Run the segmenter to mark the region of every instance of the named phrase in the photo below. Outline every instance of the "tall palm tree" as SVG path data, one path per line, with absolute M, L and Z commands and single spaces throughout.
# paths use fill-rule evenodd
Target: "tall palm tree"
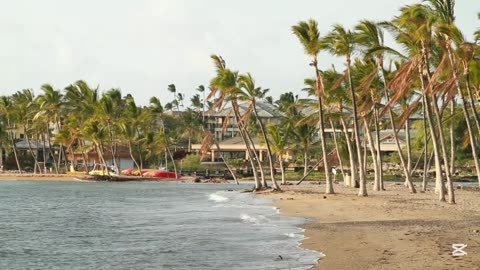
M 157 139 L 153 140 L 152 143 L 155 143 L 155 140 L 159 145 L 163 145 L 163 146 L 171 160 L 173 164 L 175 174 L 177 175 L 177 170 L 175 162 L 172 154 L 170 150 L 170 145 L 165 126 L 164 121 L 163 108 L 159 99 L 153 96 L 150 100 L 150 107 L 151 112 L 156 114 L 161 128 L 161 134 L 158 135 L 162 137 L 157 137 Z M 167 158 L 165 160 L 167 163 Z M 163 142 L 158 142 L 161 141 Z
M 312 58 L 311 62 L 309 63 L 314 69 L 316 77 L 316 92 L 319 109 L 318 111 L 319 117 L 319 128 L 320 142 L 322 150 L 322 154 L 324 165 L 324 171 L 326 179 L 326 193 L 330 194 L 334 193 L 333 184 L 330 175 L 330 170 L 327 151 L 325 133 L 324 122 L 325 124 L 323 102 L 324 90 L 323 79 L 318 66 L 318 55 L 321 49 L 321 44 L 322 46 L 320 35 L 318 28 L 318 24 L 315 20 L 311 19 L 307 22 L 301 21 L 296 25 L 292 26 L 292 32 L 299 40 L 303 47 L 306 54 Z
M 61 127 L 60 121 L 62 116 L 62 111 L 63 107 L 62 96 L 63 96 L 59 90 L 55 90 L 50 84 L 45 84 L 40 88 L 45 92 L 41 95 L 37 96 L 36 101 L 39 107 L 39 112 L 35 115 L 34 120 L 37 120 L 38 118 L 42 118 L 46 119 L 47 141 L 49 145 L 49 149 L 53 149 L 51 141 L 52 135 L 51 125 L 52 123 L 57 131 L 60 131 Z M 64 153 L 62 144 L 60 144 L 59 155 L 57 160 L 53 154 L 52 156 L 55 170 L 58 175 L 62 157 L 62 153 Z
M 383 83 L 383 90 L 384 98 L 388 104 L 390 100 L 390 96 L 388 92 L 387 84 L 388 84 L 386 72 L 384 66 L 384 62 L 385 54 L 388 53 L 397 56 L 401 56 L 401 54 L 395 50 L 385 45 L 384 40 L 384 31 L 377 23 L 363 19 L 355 28 L 356 40 L 363 54 L 364 58 L 368 59 L 372 58 L 376 62 L 379 74 L 381 74 L 381 79 Z M 397 148 L 397 152 L 400 158 L 401 164 L 405 175 L 406 183 L 411 183 L 411 175 L 408 170 L 404 155 L 401 149 L 394 117 L 393 111 L 389 105 L 387 108 L 392 131 Z M 376 143 L 378 148 L 380 148 L 379 135 L 377 131 L 377 139 Z M 409 185 L 411 192 L 415 192 L 414 185 Z M 379 158 L 381 156 L 379 152 L 378 154 Z M 381 158 L 378 162 L 381 163 Z M 384 181 L 380 181 L 381 184 Z
M 436 189 L 438 192 L 440 201 L 445 201 L 445 189 L 442 175 L 441 162 L 442 156 L 444 165 L 447 169 L 449 164 L 444 145 L 442 130 L 436 128 L 442 125 L 439 121 L 438 102 L 437 92 L 432 91 L 431 75 L 432 46 L 433 48 L 432 25 L 433 21 L 430 11 L 422 5 L 417 4 L 403 7 L 400 16 L 395 17 L 391 24 L 381 24 L 387 27 L 394 35 L 396 40 L 408 49 L 410 60 L 406 62 L 400 67 L 395 76 L 390 82 L 390 88 L 396 91 L 390 103 L 394 102 L 406 93 L 405 91 L 411 88 L 415 78 L 419 78 L 423 97 L 422 102 L 425 109 L 425 115 L 429 128 L 432 140 L 435 165 L 436 183 Z M 450 170 L 446 170 L 446 174 L 450 174 Z
M 212 55 L 211 57 L 216 68 L 216 77 L 211 80 L 211 91 L 207 98 L 207 99 L 214 98 L 218 92 L 219 96 L 214 104 L 214 108 L 222 108 L 225 101 L 230 103 L 232 108 L 236 123 L 239 129 L 239 133 L 246 147 L 250 163 L 251 164 L 255 180 L 255 189 L 258 190 L 265 186 L 261 182 L 257 172 L 257 167 L 259 160 L 253 147 L 253 144 L 246 128 L 245 120 L 240 115 L 238 102 L 237 102 L 239 90 L 238 83 L 238 72 L 226 68 L 225 61 L 220 56 Z M 262 170 L 260 170 L 263 174 Z
M 15 120 L 14 105 L 11 96 L 0 96 L 0 114 L 4 119 L 4 129 L 6 130 L 8 139 L 10 146 L 13 151 L 14 156 L 17 167 L 20 174 L 22 173 L 22 168 L 20 164 L 16 147 L 16 142 L 14 136 L 15 124 Z
M 470 118 L 470 114 L 467 108 L 467 101 L 461 88 L 457 59 L 455 56 L 452 48 L 455 42 L 456 47 L 461 47 L 465 42 L 462 34 L 455 24 L 455 16 L 454 14 L 455 0 L 428 0 L 427 3 L 432 10 L 433 14 L 436 18 L 436 29 L 438 33 L 437 38 L 441 40 L 449 59 L 451 73 L 454 80 L 457 92 L 461 99 L 461 106 L 467 126 L 472 152 L 479 182 L 480 184 L 480 163 L 477 155 L 475 142 L 476 142 Z M 455 203 L 455 200 L 453 190 L 453 178 L 449 182 L 447 177 L 448 185 L 448 195 L 450 203 Z M 451 174 L 453 174 L 454 158 L 455 147 L 452 147 Z M 453 99 L 451 104 L 455 104 Z M 471 106 L 474 110 L 475 106 Z
M 270 174 L 273 187 L 277 190 L 281 190 L 275 179 L 275 176 L 273 158 L 269 140 L 267 136 L 267 132 L 265 130 L 264 123 L 262 122 L 258 112 L 257 105 L 257 100 L 260 99 L 260 100 L 264 98 L 269 89 L 262 89 L 261 87 L 257 87 L 253 78 L 249 72 L 245 75 L 240 75 L 239 79 L 240 83 L 240 87 L 243 91 L 240 92 L 239 100 L 245 100 L 249 101 L 253 112 L 258 124 L 260 128 L 261 133 L 267 147 L 267 156 L 269 161 L 270 169 Z
M 342 56 L 346 57 L 347 73 L 352 103 L 353 115 L 354 135 L 357 148 L 357 161 L 359 165 L 359 173 L 360 185 L 359 196 L 367 196 L 366 177 L 362 158 L 361 149 L 360 132 L 358 120 L 357 105 L 357 99 L 353 83 L 351 71 L 351 58 L 356 40 L 353 32 L 344 28 L 344 27 L 338 24 L 333 26 L 333 30 L 324 38 L 322 46 L 333 55 L 338 56 Z
M 35 107 L 34 99 L 35 99 L 33 91 L 30 89 L 25 89 L 12 95 L 12 99 L 14 104 L 14 112 L 16 116 L 17 124 L 23 128 L 25 132 L 25 139 L 28 145 L 30 154 L 31 154 L 34 160 L 34 172 L 36 173 L 38 169 L 41 173 L 41 168 L 39 164 L 38 157 L 38 146 L 33 151 L 31 140 L 31 126 L 34 115 L 37 111 Z

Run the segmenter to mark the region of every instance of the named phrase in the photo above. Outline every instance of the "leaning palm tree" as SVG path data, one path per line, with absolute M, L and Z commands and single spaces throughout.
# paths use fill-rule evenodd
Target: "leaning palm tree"
M 352 104 L 353 114 L 354 136 L 357 149 L 357 161 L 359 165 L 359 175 L 360 185 L 359 196 L 367 196 L 366 177 L 362 157 L 361 149 L 360 132 L 358 120 L 357 105 L 357 99 L 353 83 L 351 71 L 351 58 L 355 43 L 355 36 L 353 32 L 344 28 L 342 25 L 336 24 L 331 32 L 327 34 L 322 43 L 323 47 L 333 55 L 338 56 L 343 56 L 346 58 L 347 72 Z
M 264 125 L 259 115 L 257 107 L 257 100 L 264 98 L 269 89 L 262 89 L 261 87 L 257 87 L 253 78 L 249 72 L 245 75 L 240 75 L 239 79 L 240 83 L 240 87 L 243 91 L 239 92 L 240 96 L 239 99 L 249 101 L 253 112 L 258 124 L 260 128 L 261 133 L 267 147 L 267 154 L 269 162 L 270 168 L 270 174 L 273 187 L 277 190 L 281 190 L 275 179 L 275 174 L 274 170 L 273 157 L 271 149 L 269 140 L 266 133 Z
M 458 67 L 457 59 L 454 54 L 454 47 L 461 48 L 465 41 L 463 35 L 455 24 L 455 16 L 454 14 L 455 0 L 428 0 L 428 6 L 432 9 L 433 14 L 436 18 L 436 24 L 437 38 L 446 50 L 450 67 L 449 69 L 454 80 L 457 93 L 461 99 L 461 105 L 467 127 L 470 143 L 479 182 L 480 184 L 480 163 L 477 155 L 475 135 L 472 126 L 470 113 L 467 107 L 467 101 L 461 88 L 461 82 Z M 455 203 L 455 200 L 453 192 L 453 178 L 449 182 L 447 177 L 448 185 L 448 195 L 450 203 Z M 451 168 L 451 174 L 453 174 L 454 158 L 454 147 L 452 147 Z M 472 107 L 475 117 L 475 107 L 472 103 Z M 452 108 L 455 103 L 452 99 Z M 461 53 L 466 51 L 460 50 Z
M 411 90 L 415 83 L 420 86 L 422 93 L 422 102 L 425 109 L 425 115 L 429 128 L 432 140 L 435 165 L 436 183 L 436 189 L 438 192 L 440 201 L 445 201 L 445 189 L 442 174 L 441 158 L 446 169 L 446 175 L 450 174 L 448 158 L 446 155 L 445 146 L 443 138 L 442 129 L 437 129 L 441 124 L 438 109 L 438 91 L 433 91 L 432 75 L 431 71 L 432 65 L 432 50 L 433 45 L 432 28 L 433 21 L 429 10 L 422 5 L 416 4 L 417 5 L 406 6 L 401 9 L 401 15 L 394 18 L 391 23 L 382 23 L 382 26 L 387 27 L 393 34 L 396 40 L 406 48 L 411 59 L 400 66 L 395 76 L 390 82 L 389 87 L 395 91 L 395 95 L 391 98 L 390 104 L 396 101 L 406 94 L 406 91 Z M 416 83 L 416 79 L 420 81 Z
M 318 24 L 315 20 L 311 19 L 307 22 L 301 21 L 296 25 L 292 26 L 292 32 L 297 37 L 304 48 L 305 53 L 312 58 L 311 62 L 309 63 L 314 69 L 316 77 L 316 92 L 319 109 L 318 111 L 319 117 L 319 131 L 322 154 L 324 165 L 324 169 L 326 180 L 326 193 L 329 194 L 334 193 L 333 184 L 330 175 L 330 171 L 326 143 L 324 121 L 324 110 L 323 106 L 324 90 L 323 79 L 320 71 L 318 67 L 318 55 L 321 49 L 321 44 L 322 46 L 320 35 L 318 28 Z
M 207 98 L 208 99 L 214 98 L 218 92 L 219 96 L 215 102 L 212 109 L 222 108 L 225 101 L 230 103 L 239 131 L 240 136 L 245 144 L 247 151 L 249 160 L 253 171 L 255 182 L 255 190 L 260 190 L 263 186 L 263 184 L 258 176 L 257 169 L 257 164 L 255 161 L 259 162 L 259 160 L 256 156 L 256 152 L 253 148 L 253 143 L 252 143 L 246 128 L 245 120 L 240 116 L 238 101 L 237 103 L 239 89 L 238 84 L 238 72 L 226 68 L 225 62 L 220 56 L 212 55 L 211 57 L 216 68 L 216 77 L 211 80 L 211 91 Z
M 388 53 L 394 55 L 403 57 L 400 53 L 384 44 L 384 31 L 378 24 L 367 20 L 362 20 L 355 28 L 356 40 L 365 59 L 374 59 L 378 69 L 377 74 L 381 74 L 381 80 L 383 84 L 383 97 L 387 103 L 390 101 L 390 96 L 388 92 L 387 84 L 388 84 L 386 72 L 384 66 L 384 62 L 385 54 Z M 407 183 L 411 182 L 411 175 L 408 170 L 404 155 L 401 149 L 394 117 L 393 111 L 391 107 L 388 107 L 388 113 L 392 131 L 397 148 L 397 152 L 400 158 L 405 177 Z M 415 191 L 413 185 L 409 185 L 410 189 L 411 193 Z M 379 135 L 377 131 L 377 146 L 379 149 Z M 381 156 L 379 152 L 377 156 Z M 379 160 L 380 164 L 381 160 Z

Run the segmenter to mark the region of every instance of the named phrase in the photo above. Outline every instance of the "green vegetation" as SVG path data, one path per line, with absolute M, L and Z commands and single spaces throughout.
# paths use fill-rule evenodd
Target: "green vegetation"
M 179 164 L 179 149 L 191 150 L 192 143 L 203 143 L 202 154 L 207 154 L 211 146 L 219 143 L 211 131 L 204 129 L 206 120 L 204 112 L 223 109 L 228 104 L 231 108 L 232 122 L 245 145 L 250 169 L 253 169 L 256 190 L 266 188 L 269 177 L 275 190 L 280 190 L 274 171 L 279 167 L 283 173 L 287 154 L 294 157 L 290 162 L 304 167 L 303 176 L 307 176 L 307 167 L 317 163 L 322 170 L 321 174 L 314 174 L 309 178 L 326 179 L 326 193 L 334 193 L 330 168 L 337 165 L 342 173 L 350 172 L 351 180 L 345 179 L 346 186 L 359 187 L 359 196 L 367 196 L 367 171 L 373 171 L 373 190 L 384 191 L 385 168 L 391 166 L 402 173 L 402 178 L 411 193 L 417 192 L 412 180 L 414 176 L 422 177 L 422 190 L 426 191 L 429 174 L 435 177 L 435 188 L 441 201 L 455 202 L 453 183 L 456 176 L 473 167 L 480 184 L 480 164 L 478 156 L 480 137 L 479 95 L 480 91 L 480 61 L 479 30 L 474 34 L 475 42 L 469 41 L 455 24 L 454 0 L 427 0 L 417 4 L 404 6 L 391 21 L 377 22 L 362 20 L 351 30 L 337 23 L 327 34 L 321 35 L 317 22 L 313 18 L 291 26 L 292 37 L 297 39 L 309 59 L 308 65 L 312 67 L 312 78 L 305 78 L 305 91 L 311 98 L 301 99 L 293 92 L 283 93 L 277 101 L 267 95 L 269 90 L 258 86 L 251 73 L 241 73 L 228 67 L 220 55 L 211 55 L 216 73 L 211 79 L 209 90 L 201 85 L 191 99 L 192 107 L 182 111 L 186 97 L 173 83 L 164 89 L 171 93 L 173 100 L 161 100 L 152 96 L 149 106 L 138 106 L 130 94 L 123 96 L 119 89 L 110 89 L 102 93 L 81 80 L 58 91 L 48 84 L 41 86 L 42 94 L 35 96 L 30 88 L 8 96 L 0 96 L 1 140 L 6 154 L 5 167 L 15 165 L 20 172 L 25 165 L 39 171 L 41 163 L 49 162 L 57 173 L 66 169 L 66 155 L 79 153 L 85 161 L 92 150 L 104 164 L 109 156 L 118 157 L 119 146 L 125 146 L 137 168 L 163 165 L 176 169 Z M 258 102 L 266 102 L 274 105 L 283 115 L 276 124 L 262 123 L 257 107 Z M 334 67 L 322 70 L 319 66 L 325 66 L 319 58 L 320 52 L 326 52 L 344 61 L 346 70 L 338 70 Z M 16 145 L 19 130 L 23 131 L 31 157 L 21 157 Z M 259 137 L 267 148 L 267 165 L 261 164 L 253 137 Z M 203 169 L 198 156 L 187 156 L 180 165 L 185 169 Z M 244 160 L 229 160 L 221 156 L 230 172 L 244 164 Z M 53 149 L 52 154 L 32 150 L 32 146 L 41 144 L 45 148 Z M 386 154 L 380 150 L 384 141 L 389 141 L 393 152 Z M 395 44 L 386 44 L 384 36 L 387 32 L 393 37 Z M 300 175 L 288 173 L 281 179 L 298 178 Z M 240 111 L 239 104 L 247 104 L 247 111 Z

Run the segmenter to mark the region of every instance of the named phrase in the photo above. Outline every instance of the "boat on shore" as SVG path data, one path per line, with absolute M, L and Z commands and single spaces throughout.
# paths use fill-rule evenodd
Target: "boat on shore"
M 183 181 L 187 179 L 179 178 L 155 177 L 135 176 L 117 175 L 85 175 L 81 176 L 75 177 L 76 180 L 83 181 L 92 181 L 96 182 L 100 181 L 117 182 L 140 181 L 159 181 L 166 182 Z

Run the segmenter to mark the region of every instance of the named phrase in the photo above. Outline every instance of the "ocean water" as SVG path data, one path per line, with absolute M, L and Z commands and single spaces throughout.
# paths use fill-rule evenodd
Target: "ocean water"
M 306 220 L 280 215 L 270 199 L 256 197 L 252 194 L 236 192 L 252 185 L 160 183 L 137 182 L 123 183 L 45 182 L 21 181 L 0 181 L 0 269 L 206 269 L 309 269 L 322 254 L 300 248 L 299 241 L 304 238 L 302 229 L 298 228 Z

